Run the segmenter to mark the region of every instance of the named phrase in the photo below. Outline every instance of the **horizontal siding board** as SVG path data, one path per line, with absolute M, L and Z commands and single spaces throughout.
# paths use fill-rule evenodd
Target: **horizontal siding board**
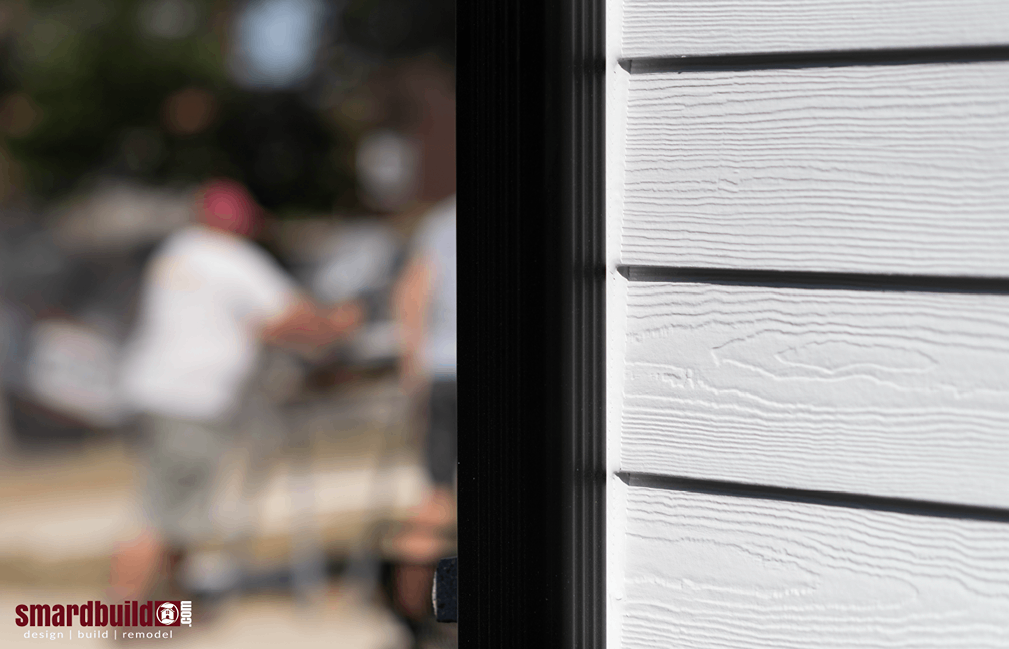
M 777 0 L 759 2 L 749 0 L 628 0 L 623 4 L 623 57 L 651 57 L 763 52 L 956 46 L 1009 43 L 1009 5 L 1001 0 Z
M 628 289 L 625 370 L 621 425 L 621 469 L 626 471 L 983 506 L 1009 507 L 1009 300 L 1006 296 L 720 286 L 697 284 L 630 283 Z
M 1009 63 L 989 63 L 649 74 L 631 76 L 627 122 L 622 251 L 623 264 L 998 276 L 1009 274 Z
M 818 647 L 933 648 L 1009 647 L 1009 552 L 1004 524 L 917 516 L 629 487 L 622 646 L 628 649 L 739 647 L 777 649 Z

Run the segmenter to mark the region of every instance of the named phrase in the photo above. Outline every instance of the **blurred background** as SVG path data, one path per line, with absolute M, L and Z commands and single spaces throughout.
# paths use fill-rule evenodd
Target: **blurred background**
M 216 538 L 190 549 L 178 570 L 181 587 L 209 612 L 172 641 L 178 646 L 418 647 L 383 589 L 383 564 L 397 561 L 396 535 L 432 492 L 423 457 L 423 401 L 404 389 L 399 370 L 400 341 L 390 299 L 410 256 L 411 242 L 428 212 L 455 193 L 454 5 L 451 0 L 1 0 L 0 5 L 0 561 L 0 611 L 21 603 L 105 601 L 115 549 L 145 526 L 142 497 L 145 472 L 135 418 L 117 386 L 123 351 L 135 326 L 146 269 L 164 241 L 198 220 L 194 191 L 209 179 L 228 178 L 243 184 L 271 218 L 258 245 L 321 306 L 357 301 L 365 306 L 363 319 L 350 336 L 308 358 L 274 349 L 261 354 L 252 380 L 274 443 L 261 464 L 253 467 L 237 445 L 223 455 L 212 507 Z M 251 516 L 253 532 L 240 562 L 223 538 Z M 24 633 L 9 620 L 0 631 L 5 645 Z M 444 533 L 435 554 L 454 555 L 454 536 Z M 444 632 L 433 646 L 452 646 L 452 624 Z

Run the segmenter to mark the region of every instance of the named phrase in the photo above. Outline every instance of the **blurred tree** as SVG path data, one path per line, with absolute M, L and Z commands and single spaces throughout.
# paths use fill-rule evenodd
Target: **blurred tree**
M 352 170 L 342 163 L 346 140 L 296 95 L 242 91 L 229 80 L 225 68 L 227 7 L 193 0 L 38 0 L 27 5 L 6 40 L 0 103 L 0 128 L 6 136 L 8 148 L 24 169 L 28 191 L 45 199 L 59 198 L 89 176 L 113 174 L 155 182 L 193 182 L 215 175 L 229 176 L 245 182 L 268 208 L 278 210 L 327 210 L 353 186 Z
M 0 3 L 0 133 L 5 137 L 0 152 L 0 172 L 19 177 L 29 193 L 48 201 L 63 196 L 92 176 L 124 176 L 155 183 L 199 181 L 216 174 L 242 180 L 267 208 L 280 212 L 328 211 L 335 205 L 355 206 L 352 141 L 346 125 L 327 116 L 333 104 L 319 98 L 345 91 L 386 61 L 432 52 L 451 62 L 454 52 L 454 6 L 452 0 L 367 0 L 331 1 L 314 73 L 296 88 L 285 90 L 243 89 L 234 83 L 228 60 L 236 18 L 251 0 L 8 0 Z M 17 163 L 8 174 L 5 149 Z

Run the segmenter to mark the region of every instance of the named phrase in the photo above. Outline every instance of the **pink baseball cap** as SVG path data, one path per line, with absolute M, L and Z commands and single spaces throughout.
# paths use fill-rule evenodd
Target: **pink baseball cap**
M 198 201 L 199 220 L 208 226 L 248 237 L 253 236 L 261 229 L 263 220 L 262 210 L 248 191 L 241 183 L 227 179 L 218 179 L 208 182 L 200 191 Z

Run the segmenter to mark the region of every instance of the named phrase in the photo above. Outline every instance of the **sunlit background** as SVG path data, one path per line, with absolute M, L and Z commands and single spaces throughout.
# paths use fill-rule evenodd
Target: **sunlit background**
M 115 386 L 121 352 L 134 323 L 143 269 L 161 240 L 193 221 L 193 190 L 209 178 L 235 178 L 276 219 L 261 244 L 323 305 L 360 298 L 368 305 L 366 322 L 351 339 L 312 363 L 277 350 L 264 355 L 256 377 L 267 440 L 259 461 L 238 449 L 228 456 L 213 511 L 222 544 L 243 525 L 252 526 L 251 559 L 242 564 L 213 544 L 194 552 L 185 568 L 187 586 L 213 604 L 213 615 L 171 641 L 181 647 L 409 647 L 409 635 L 391 613 L 379 582 L 381 561 L 395 560 L 395 531 L 430 489 L 419 447 L 418 405 L 402 391 L 397 373 L 398 342 L 388 302 L 417 223 L 432 206 L 455 193 L 454 4 L 451 0 L 57 0 L 0 2 L 0 418 L 0 635 L 4 647 L 27 641 L 13 624 L 15 603 L 104 601 L 114 546 L 140 526 L 139 489 L 145 469 L 137 457 L 135 425 Z M 453 554 L 451 540 L 439 552 Z

